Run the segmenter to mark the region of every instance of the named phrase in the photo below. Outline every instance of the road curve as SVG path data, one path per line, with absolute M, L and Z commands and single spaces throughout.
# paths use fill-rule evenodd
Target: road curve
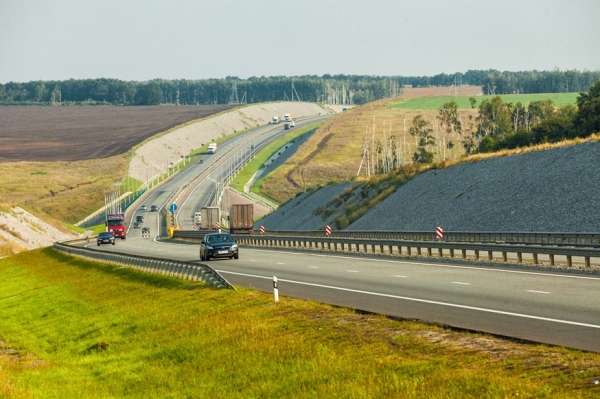
M 600 277 L 488 266 L 476 266 L 469 264 L 384 259 L 313 253 L 242 248 L 239 260 L 221 260 L 208 263 L 231 282 L 238 285 L 268 291 L 272 289 L 271 281 L 273 274 L 279 278 L 281 295 L 309 299 L 404 318 L 421 320 L 522 339 L 600 352 Z M 168 243 L 140 237 L 140 229 L 130 229 L 128 239 L 102 249 L 188 261 L 199 261 L 197 245 Z M 202 164 L 194 165 L 154 192 L 144 203 L 148 205 L 161 205 L 171 192 L 187 182 L 212 163 L 208 156 Z M 186 206 L 188 214 L 210 194 L 214 186 L 203 182 Z M 156 234 L 158 219 L 156 213 L 145 213 L 146 223 Z M 265 128 L 259 128 L 255 134 L 263 134 Z

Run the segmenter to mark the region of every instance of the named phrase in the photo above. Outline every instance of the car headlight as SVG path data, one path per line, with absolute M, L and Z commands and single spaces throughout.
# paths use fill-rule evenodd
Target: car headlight
M 214 248 L 212 246 L 208 245 L 206 245 L 206 249 L 212 250 Z
M 238 246 L 237 244 L 233 244 L 231 247 L 231 250 L 235 250 L 239 247 Z

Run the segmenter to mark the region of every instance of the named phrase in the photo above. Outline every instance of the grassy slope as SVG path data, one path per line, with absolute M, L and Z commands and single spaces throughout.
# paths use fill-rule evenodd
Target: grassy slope
M 306 134 L 311 133 L 321 125 L 321 123 L 316 123 L 305 127 L 293 130 L 284 135 L 279 137 L 257 152 L 254 159 L 245 166 L 232 181 L 231 185 L 239 191 L 243 191 L 244 186 L 252 177 L 264 164 L 265 162 L 285 145 L 296 138 Z
M 105 191 L 111 188 L 114 183 L 119 181 L 126 175 L 126 163 L 127 159 L 125 155 L 102 159 L 71 162 L 14 162 L 0 163 L 0 203 L 12 205 L 19 205 L 51 222 L 61 221 L 69 223 L 74 223 L 97 209 L 103 204 Z
M 600 355 L 538 345 L 520 344 L 483 335 L 457 332 L 412 322 L 393 321 L 379 316 L 360 315 L 344 309 L 286 298 L 276 306 L 271 301 L 270 295 L 246 290 L 233 291 L 208 289 L 199 284 L 144 274 L 67 257 L 46 249 L 23 254 L 0 261 L 1 300 L 0 311 L 0 397 L 37 397 L 54 398 L 89 397 L 384 397 L 458 398 L 471 397 L 592 397 L 600 391 L 591 384 L 592 377 L 600 374 Z
M 471 107 L 469 100 L 469 96 L 435 96 L 431 97 L 414 98 L 390 103 L 389 107 L 393 108 L 410 109 L 439 109 L 445 102 L 454 101 L 458 104 L 459 108 L 467 109 Z M 524 94 L 514 94 L 500 95 L 503 101 L 515 103 L 520 102 L 525 105 L 533 101 L 546 100 L 552 100 L 556 105 L 561 106 L 572 104 L 574 105 L 579 94 L 575 92 L 567 93 L 546 93 Z M 490 95 L 473 97 L 477 99 L 476 107 L 485 99 L 490 99 L 494 97 Z
M 371 145 L 373 140 L 394 136 L 400 149 L 402 159 L 408 164 L 416 147 L 414 138 L 408 134 L 410 123 L 415 115 L 421 115 L 431 123 L 436 122 L 437 110 L 416 110 L 391 108 L 386 105 L 393 100 L 382 100 L 349 110 L 333 117 L 322 125 L 285 163 L 267 177 L 262 184 L 263 192 L 270 197 L 280 202 L 285 202 L 307 187 L 326 184 L 332 181 L 343 181 L 352 179 L 356 176 L 362 157 L 362 149 L 365 132 L 369 131 L 368 137 Z M 458 159 L 465 153 L 460 142 L 461 136 L 455 133 L 448 135 L 437 128 L 438 145 L 433 149 L 436 160 L 443 160 L 442 136 L 447 144 L 450 140 L 456 145 L 451 149 L 446 149 L 445 154 L 447 159 Z M 470 131 L 474 128 L 476 111 L 471 109 L 459 111 L 466 131 Z M 369 133 L 373 126 L 375 127 L 375 134 Z

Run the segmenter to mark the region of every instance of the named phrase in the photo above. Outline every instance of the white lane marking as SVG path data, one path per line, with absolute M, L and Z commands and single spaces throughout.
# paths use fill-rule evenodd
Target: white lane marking
M 356 260 L 378 262 L 400 264 L 429 266 L 461 269 L 486 271 L 491 272 L 502 272 L 520 274 L 524 274 L 542 276 L 558 277 L 578 279 L 595 280 L 600 280 L 600 277 L 593 277 L 574 275 L 548 273 L 532 271 L 525 271 L 502 269 L 477 267 L 454 265 L 419 262 L 383 259 L 378 259 L 363 257 L 342 256 L 338 255 L 318 254 L 306 252 L 279 251 L 275 250 L 255 248 L 248 247 L 247 249 L 251 249 L 261 251 L 307 256 L 308 255 L 313 256 Z
M 467 286 L 471 285 L 471 283 L 458 281 L 452 281 L 451 284 Z
M 404 275 L 394 275 L 391 277 L 400 278 L 408 278 L 408 276 Z
M 546 317 L 487 308 L 424 299 L 394 295 L 390 294 L 367 291 L 327 285 L 299 281 L 283 279 L 278 279 L 279 282 L 284 282 L 294 284 L 303 285 L 335 290 L 389 298 L 429 304 L 482 312 L 530 319 L 589 328 L 600 329 L 600 325 Z M 220 273 L 271 280 L 273 276 L 264 276 L 221 270 L 215 270 Z
M 351 273 L 357 273 L 360 271 L 356 270 L 349 269 L 347 270 L 346 271 L 346 272 Z
M 276 262 L 277 265 L 285 265 L 285 263 L 283 262 Z
M 541 294 L 549 294 L 552 293 L 547 291 L 533 290 L 528 290 L 526 291 L 530 293 Z
M 320 267 L 312 265 L 307 267 L 310 269 L 317 269 Z
M 254 259 L 250 259 L 247 261 L 254 263 L 256 263 L 258 261 Z

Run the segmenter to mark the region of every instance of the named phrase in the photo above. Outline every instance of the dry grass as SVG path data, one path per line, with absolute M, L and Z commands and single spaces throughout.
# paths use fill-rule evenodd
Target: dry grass
M 263 193 L 280 202 L 284 202 L 307 187 L 325 184 L 332 181 L 344 181 L 352 179 L 356 176 L 361 161 L 363 140 L 368 129 L 375 132 L 369 135 L 369 141 L 394 136 L 401 150 L 402 158 L 405 164 L 410 162 L 416 147 L 415 139 L 407 133 L 412 119 L 417 115 L 421 115 L 428 121 L 436 126 L 435 133 L 438 143 L 434 149 L 436 161 L 459 159 L 464 155 L 461 136 L 455 133 L 447 134 L 440 129 L 436 118 L 437 110 L 419 110 L 392 108 L 387 105 L 402 99 L 447 94 L 449 88 L 425 88 L 421 89 L 406 89 L 402 97 L 374 102 L 347 111 L 334 117 L 322 125 L 320 129 L 305 142 L 289 160 L 265 179 L 262 185 Z M 459 111 L 466 135 L 474 130 L 477 110 L 465 109 Z M 470 86 L 461 88 L 458 95 L 476 95 L 481 89 Z M 451 148 L 444 146 L 451 142 L 455 145 Z
M 122 155 L 109 158 L 70 162 L 8 162 L 0 163 L 0 202 L 9 206 L 18 205 L 51 223 L 60 226 L 61 222 L 74 223 L 97 209 L 103 205 L 105 191 L 110 190 L 113 184 L 120 181 L 125 174 L 127 157 Z

